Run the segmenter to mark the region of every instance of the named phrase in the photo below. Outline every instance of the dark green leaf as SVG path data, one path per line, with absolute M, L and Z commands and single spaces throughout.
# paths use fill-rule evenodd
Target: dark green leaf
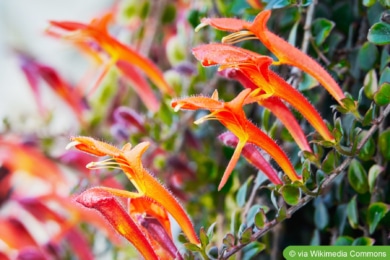
M 323 161 L 321 169 L 326 173 L 329 174 L 337 167 L 338 163 L 338 157 L 334 150 L 331 150 L 326 156 L 324 160 Z
M 164 11 L 161 18 L 163 24 L 172 23 L 174 20 L 176 16 L 176 9 L 175 5 L 171 4 L 167 4 L 165 7 Z
M 339 236 L 336 240 L 334 244 L 333 245 L 342 246 L 346 246 L 353 245 L 351 244 L 355 241 L 354 240 L 352 237 L 346 236 Z
M 375 110 L 373 106 L 371 106 L 364 116 L 362 123 L 363 126 L 367 126 L 372 124 L 372 123 L 375 118 Z
M 372 234 L 373 234 L 377 226 L 382 218 L 386 215 L 389 210 L 389 205 L 386 204 L 381 202 L 376 202 L 371 204 L 370 203 L 367 214 L 367 222 L 369 226 L 369 233 Z
M 287 185 L 282 186 L 280 190 L 279 191 L 282 195 L 287 204 L 292 205 L 296 205 L 299 201 L 301 193 L 300 192 L 299 188 L 290 184 L 285 184 Z
M 369 190 L 371 194 L 374 190 L 376 182 L 376 180 L 378 176 L 382 171 L 383 173 L 384 167 L 374 164 L 376 165 L 371 166 L 370 170 L 369 168 L 368 178 Z
M 390 81 L 390 67 L 386 67 L 382 72 L 380 75 L 380 77 L 378 85 L 380 86 L 384 83 L 386 82 L 389 83 Z
M 313 235 L 311 239 L 310 245 L 313 246 L 317 246 L 321 244 L 321 242 L 320 233 L 318 229 L 315 229 L 313 233 Z
M 372 100 L 376 91 L 378 90 L 378 80 L 377 75 L 375 69 L 371 69 L 366 75 L 364 79 L 364 92 L 367 97 Z
M 378 91 L 376 92 L 374 96 L 374 100 L 377 105 L 382 106 L 386 105 L 390 103 L 390 84 L 389 82 L 385 82 L 380 86 Z
M 367 174 L 365 170 L 359 161 L 355 159 L 353 159 L 350 164 L 348 170 L 348 179 L 350 184 L 355 191 L 361 194 L 362 194 L 368 191 L 368 183 Z
M 380 64 L 380 71 L 382 71 L 386 68 L 390 61 L 390 55 L 388 49 L 389 48 L 383 48 L 381 55 Z
M 372 246 L 374 244 L 375 240 L 369 237 L 361 237 L 357 238 L 353 241 L 352 246 Z
M 348 204 L 347 209 L 347 214 L 348 220 L 352 228 L 354 228 L 354 229 L 358 228 L 358 212 L 357 207 L 356 194 L 350 201 Z
M 324 18 L 319 18 L 312 22 L 312 33 L 314 37 L 316 45 L 319 46 L 324 43 L 324 42 L 329 35 L 331 31 L 335 25 L 335 23 Z
M 390 161 L 390 129 L 388 129 L 386 130 L 380 134 L 378 143 L 379 149 L 383 157 L 388 161 Z
M 389 24 L 382 22 L 377 22 L 379 23 L 375 23 L 369 30 L 368 35 L 367 37 L 369 41 L 377 45 L 382 45 L 389 44 L 390 42 L 390 24 Z
M 317 199 L 316 202 L 317 202 L 316 205 L 314 215 L 314 220 L 316 227 L 320 230 L 322 230 L 328 226 L 329 221 L 329 217 L 327 209 L 321 199 Z
M 359 159 L 366 161 L 370 160 L 374 156 L 376 148 L 376 146 L 373 138 L 371 136 L 363 146 L 360 151 L 358 155 Z M 360 143 L 362 139 L 366 136 L 368 131 L 364 130 L 360 132 L 357 139 L 358 139 L 358 143 Z
M 368 71 L 373 68 L 374 65 L 379 56 L 378 48 L 375 44 L 368 42 L 367 42 L 363 44 L 363 46 L 359 49 L 358 58 L 358 64 L 361 69 L 365 71 Z

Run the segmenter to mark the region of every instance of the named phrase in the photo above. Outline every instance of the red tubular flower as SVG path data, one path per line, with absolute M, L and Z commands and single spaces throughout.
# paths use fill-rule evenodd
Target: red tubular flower
M 148 240 L 133 220 L 127 213 L 120 203 L 113 197 L 111 193 L 103 189 L 97 187 L 89 189 L 83 193 L 78 196 L 77 201 L 86 207 L 95 209 L 99 211 L 119 233 L 135 246 L 140 253 L 147 259 L 158 259 L 158 257 L 155 253 L 151 245 Z
M 126 144 L 122 149 L 119 149 L 106 143 L 95 140 L 89 137 L 73 137 L 69 147 L 73 146 L 82 151 L 98 156 L 109 156 L 113 159 L 90 163 L 87 167 L 92 168 L 97 168 L 116 167 L 122 169 L 126 175 L 139 192 L 135 197 L 145 196 L 154 200 L 166 209 L 178 223 L 188 238 L 190 242 L 196 244 L 200 243 L 190 219 L 178 201 L 172 196 L 170 192 L 166 189 L 150 174 L 146 170 L 142 164 L 141 157 L 148 147 L 150 143 L 144 142 L 139 144 L 132 149 L 130 144 Z M 123 193 L 128 197 L 129 197 L 129 193 Z
M 51 26 L 61 29 L 65 31 L 72 32 L 64 37 L 75 42 L 80 47 L 97 60 L 101 60 L 95 49 L 90 43 L 92 41 L 95 43 L 111 57 L 105 67 L 101 79 L 112 65 L 116 64 L 120 70 L 124 73 L 127 78 L 131 80 L 137 91 L 150 110 L 157 111 L 159 104 L 150 87 L 145 80 L 139 74 L 136 67 L 145 73 L 150 79 L 162 92 L 174 96 L 174 91 L 165 80 L 162 73 L 154 63 L 141 55 L 131 48 L 123 44 L 108 34 L 107 28 L 109 23 L 112 19 L 112 15 L 108 14 L 100 19 L 95 19 L 89 24 L 85 24 L 76 22 L 64 21 L 60 22 L 56 21 L 51 21 Z M 61 35 L 52 28 L 49 28 L 48 33 L 56 36 Z
M 303 115 L 322 136 L 326 140 L 333 142 L 334 138 L 319 114 L 315 109 L 301 93 L 295 89 L 275 73 L 268 68 L 271 63 L 271 58 L 240 48 L 224 44 L 209 44 L 196 47 L 193 51 L 194 56 L 205 66 L 220 65 L 220 70 L 230 68 L 234 68 L 242 72 L 243 75 L 251 81 L 258 87 L 251 95 L 254 98 L 251 102 L 255 101 L 262 102 L 272 96 L 285 100 L 289 103 Z
M 278 145 L 268 136 L 247 119 L 243 110 L 242 107 L 250 93 L 250 89 L 244 89 L 239 95 L 229 102 L 218 101 L 218 94 L 216 90 L 211 98 L 203 97 L 192 97 L 176 100 L 171 103 L 171 106 L 177 111 L 181 109 L 195 110 L 200 109 L 207 109 L 212 113 L 196 121 L 196 124 L 213 119 L 217 120 L 222 124 L 239 139 L 233 155 L 226 169 L 218 188 L 220 190 L 225 184 L 238 160 L 241 153 L 246 143 L 252 143 L 266 151 L 280 166 L 293 182 L 302 179 L 296 173 L 293 166 L 286 155 Z
M 274 62 L 273 64 L 285 64 L 294 66 L 308 73 L 318 80 L 331 95 L 342 105 L 341 101 L 345 96 L 338 84 L 328 72 L 317 62 L 309 56 L 293 46 L 286 41 L 270 31 L 268 29 L 266 24 L 271 14 L 271 10 L 264 10 L 258 14 L 252 23 L 233 18 L 206 18 L 202 19 L 201 23 L 198 27 L 198 29 L 207 25 L 210 25 L 220 30 L 229 31 L 234 33 L 224 37 L 223 42 L 228 43 L 235 43 L 235 42 L 247 39 L 251 39 L 255 36 L 278 58 L 278 62 Z
M 247 142 L 242 150 L 242 154 L 246 160 L 265 174 L 272 183 L 277 184 L 282 184 L 282 182 L 278 176 L 275 170 L 271 165 L 261 154 L 255 146 Z M 218 136 L 218 139 L 222 141 L 226 145 L 235 148 L 240 140 L 230 132 L 226 132 Z

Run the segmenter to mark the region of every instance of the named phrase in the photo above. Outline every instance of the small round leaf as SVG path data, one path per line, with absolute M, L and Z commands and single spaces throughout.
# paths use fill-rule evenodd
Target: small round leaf
M 281 193 L 283 197 L 287 204 L 291 205 L 295 205 L 299 202 L 300 196 L 300 192 L 299 188 L 289 184 L 282 186 L 279 192 Z
M 355 159 L 353 159 L 350 164 L 348 170 L 348 179 L 350 184 L 355 191 L 361 194 L 362 194 L 368 191 L 368 181 L 367 174 L 365 170 L 359 161 Z
M 382 45 L 389 44 L 390 42 L 390 24 L 388 24 L 383 22 L 380 22 L 376 23 L 370 28 L 368 33 L 368 37 L 367 37 L 369 41 L 377 45 Z
M 390 208 L 389 209 L 389 205 L 386 204 L 381 202 L 377 202 L 373 203 L 369 206 L 367 214 L 367 222 L 369 226 L 369 233 L 372 234 L 375 230 L 381 219 L 386 215 Z

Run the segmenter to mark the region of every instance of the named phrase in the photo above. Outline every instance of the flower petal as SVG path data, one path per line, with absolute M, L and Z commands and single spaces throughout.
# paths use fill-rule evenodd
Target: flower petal
M 150 243 L 138 227 L 117 200 L 108 192 L 102 189 L 96 187 L 88 190 L 84 192 L 78 196 L 77 201 L 78 202 L 86 207 L 95 209 L 99 211 L 115 229 L 131 243 L 135 246 L 140 253 L 147 259 L 158 259 Z
M 271 10 L 266 10 L 259 13 L 251 25 L 245 27 L 254 33 L 272 53 L 276 55 L 279 60 L 279 63 L 291 65 L 296 67 L 308 73 L 320 82 L 329 93 L 342 105 L 341 101 L 345 96 L 340 87 L 330 74 L 317 62 L 309 56 L 293 46 L 283 39 L 275 34 L 269 31 L 266 24 L 271 14 Z
M 272 183 L 277 184 L 283 184 L 279 177 L 277 173 L 270 163 L 264 159 L 264 158 L 255 146 L 247 143 L 242 150 L 242 154 L 245 159 L 254 166 L 264 173 Z M 236 147 L 238 143 L 238 138 L 230 132 L 226 132 L 218 136 L 218 139 L 222 141 L 226 145 L 232 147 Z

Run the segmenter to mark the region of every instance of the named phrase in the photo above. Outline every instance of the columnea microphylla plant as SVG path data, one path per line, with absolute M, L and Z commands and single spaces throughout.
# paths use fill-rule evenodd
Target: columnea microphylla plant
M 88 58 L 91 66 L 82 79 L 75 83 L 50 64 L 22 49 L 13 50 L 34 99 L 39 116 L 48 124 L 58 115 L 46 103 L 41 87 L 46 86 L 60 99 L 74 117 L 77 127 L 59 135 L 71 138 L 61 142 L 59 136 L 45 136 L 41 133 L 14 133 L 12 120 L 4 119 L 5 129 L 0 139 L 0 259 L 38 259 L 66 258 L 95 259 L 99 254 L 114 258 L 139 259 L 280 259 L 286 246 L 300 244 L 323 245 L 387 245 L 390 227 L 389 172 L 390 131 L 387 117 L 390 112 L 390 60 L 386 10 L 390 6 L 382 1 L 363 1 L 352 11 L 347 0 L 322 2 L 316 1 L 235 1 L 231 4 L 216 2 L 202 8 L 189 1 L 118 1 L 108 12 L 86 22 L 51 19 L 45 32 L 47 37 L 66 44 Z M 19 183 L 21 179 L 34 180 L 31 192 Z M 1 209 L 8 207 L 24 214 L 3 213 Z M 36 236 L 35 221 L 45 234 Z M 95 250 L 103 242 L 108 249 Z

